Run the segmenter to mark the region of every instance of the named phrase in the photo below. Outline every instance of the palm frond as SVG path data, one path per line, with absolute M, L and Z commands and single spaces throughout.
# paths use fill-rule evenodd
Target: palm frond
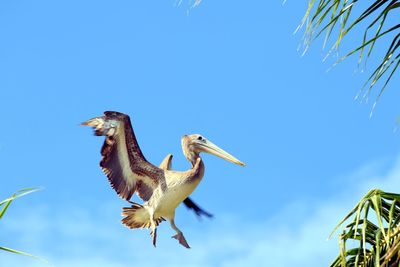
M 44 262 L 48 263 L 47 261 L 41 258 L 31 254 L 21 251 L 20 251 L 13 249 L 5 247 L 1 247 L 0 245 L 0 250 L 1 250 L 12 253 L 16 254 L 30 257 L 34 258 L 38 260 L 44 261 Z
M 385 54 L 360 91 L 359 95 L 361 95 L 365 98 L 369 96 L 372 88 L 381 78 L 386 77 L 386 80 L 377 96 L 377 101 L 379 99 L 400 64 L 400 23 L 395 19 L 389 19 L 390 15 L 394 15 L 397 19 L 399 15 L 400 0 L 376 0 L 363 6 L 358 0 L 319 0 L 316 4 L 315 0 L 309 0 L 308 7 L 298 29 L 305 25 L 304 43 L 305 51 L 307 50 L 312 42 L 323 34 L 325 34 L 324 47 L 332 37 L 333 33 L 337 32 L 334 43 L 328 53 L 328 55 L 338 50 L 343 39 L 351 32 L 356 31 L 357 26 L 360 27 L 364 34 L 360 44 L 338 60 L 336 64 L 342 61 L 355 53 L 359 53 L 359 64 L 365 57 L 365 62 L 371 56 L 377 41 L 387 37 L 392 36 L 392 41 L 388 44 L 388 48 Z M 355 11 L 360 7 L 362 11 Z
M 41 189 L 35 188 L 26 188 L 21 190 L 20 190 L 15 193 L 10 197 L 2 201 L 0 201 L 0 208 L 1 206 L 0 213 L 0 219 L 1 219 L 8 208 L 13 200 L 15 200 L 15 199 L 23 196 L 37 191 Z
M 199 6 L 202 0 L 189 0 L 189 5 L 193 8 Z M 181 5 L 183 0 L 178 0 L 177 2 L 177 6 L 180 6 Z
M 10 197 L 2 201 L 0 201 L 0 219 L 2 219 L 2 218 L 12 202 L 16 199 L 23 196 L 37 191 L 41 189 L 35 188 L 26 188 L 21 190 L 20 190 L 15 193 Z M 13 249 L 6 247 L 0 246 L 0 250 L 25 256 L 28 256 L 42 261 L 46 263 L 48 263 L 47 261 L 41 258 L 25 252 Z
M 337 229 L 348 221 L 351 221 L 344 226 L 343 233 L 339 236 L 340 248 L 339 256 L 332 262 L 331 267 L 358 266 L 374 267 L 383 266 L 399 266 L 400 260 L 400 194 L 384 192 L 378 189 L 375 189 L 368 192 L 341 222 L 336 226 L 331 235 L 332 236 Z M 354 244 L 357 240 L 358 246 L 348 248 L 350 244 Z

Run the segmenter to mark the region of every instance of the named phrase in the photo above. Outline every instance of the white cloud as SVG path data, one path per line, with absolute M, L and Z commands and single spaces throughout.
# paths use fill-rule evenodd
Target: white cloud
M 56 267 L 79 267 L 94 266 L 98 267 L 147 266 L 189 266 L 219 266 L 223 267 L 248 266 L 302 266 L 317 267 L 327 265 L 336 257 L 338 251 L 337 238 L 327 241 L 328 236 L 335 225 L 369 189 L 378 187 L 390 191 L 400 191 L 400 160 L 388 173 L 380 177 L 375 175 L 375 167 L 371 169 L 374 164 L 369 164 L 349 175 L 349 185 L 341 192 L 318 202 L 290 203 L 279 213 L 264 221 L 253 218 L 249 221 L 229 215 L 219 215 L 217 219 L 208 223 L 185 226 L 185 232 L 193 248 L 187 251 L 169 237 L 173 234 L 166 223 L 159 230 L 158 249 L 152 248 L 148 231 L 133 231 L 123 228 L 115 217 L 119 212 L 119 203 L 103 205 L 89 211 L 81 209 L 67 210 L 52 210 L 48 207 L 35 207 L 23 216 L 23 221 L 9 216 L 3 223 L 4 233 L 8 233 L 5 240 L 13 240 L 12 244 L 46 258 Z M 18 256 L 0 253 L 0 266 L 28 266 L 37 267 L 48 266 L 40 262 Z M 354 185 L 362 181 L 361 186 Z

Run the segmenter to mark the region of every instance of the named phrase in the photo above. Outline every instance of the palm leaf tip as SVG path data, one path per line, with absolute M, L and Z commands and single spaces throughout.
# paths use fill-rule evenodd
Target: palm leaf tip
M 3 217 L 6 211 L 10 205 L 12 201 L 25 195 L 41 190 L 41 188 L 25 188 L 20 190 L 19 190 L 16 192 L 10 197 L 2 201 L 0 201 L 0 208 L 1 206 L 0 213 L 0 219 Z
M 5 252 L 13 253 L 19 255 L 30 257 L 41 261 L 48 264 L 50 263 L 46 260 L 37 256 L 21 251 L 13 249 L 6 247 L 4 247 L 0 246 L 0 250 L 7 251 Z

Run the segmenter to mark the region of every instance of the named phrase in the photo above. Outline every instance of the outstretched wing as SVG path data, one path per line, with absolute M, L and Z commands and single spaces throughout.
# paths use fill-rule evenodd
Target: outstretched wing
M 201 208 L 194 202 L 188 197 L 183 202 L 188 209 L 192 209 L 194 211 L 198 218 L 201 218 L 203 215 L 210 218 L 214 216 Z M 172 154 L 168 154 L 164 159 L 159 166 L 161 169 L 166 170 L 170 170 L 172 166 L 172 160 L 173 156 Z
M 93 118 L 81 124 L 93 127 L 95 136 L 107 136 L 101 149 L 102 158 L 100 162 L 100 166 L 107 177 L 111 185 L 120 197 L 129 201 L 135 191 L 145 202 L 150 198 L 154 190 L 164 177 L 164 171 L 148 162 L 143 155 L 138 144 L 128 115 L 122 113 L 110 111 L 105 111 L 104 116 Z

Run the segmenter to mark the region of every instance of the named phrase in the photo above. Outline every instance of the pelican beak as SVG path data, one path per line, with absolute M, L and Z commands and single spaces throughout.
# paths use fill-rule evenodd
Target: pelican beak
M 245 166 L 245 163 L 242 162 L 227 152 L 217 146 L 211 142 L 207 140 L 203 139 L 203 140 L 196 141 L 196 145 L 198 145 L 200 153 L 201 152 L 203 152 L 207 153 L 212 154 L 226 160 L 241 166 Z

